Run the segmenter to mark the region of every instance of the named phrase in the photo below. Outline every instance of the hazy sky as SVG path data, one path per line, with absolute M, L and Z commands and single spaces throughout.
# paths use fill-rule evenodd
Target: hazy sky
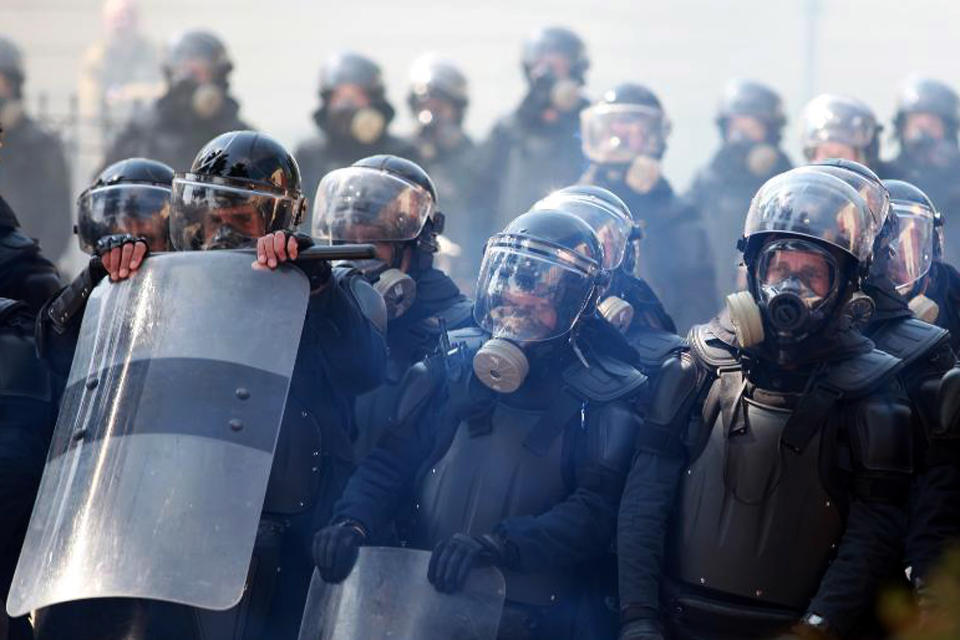
M 735 74 L 767 81 L 783 92 L 791 118 L 785 136 L 788 150 L 798 158 L 797 117 L 812 81 L 813 91 L 847 92 L 867 100 L 888 122 L 897 83 L 910 72 L 922 72 L 960 85 L 959 2 L 947 0 L 771 0 L 574 2 L 570 0 L 416 0 L 412 1 L 204 0 L 146 0 L 141 3 L 143 27 L 159 42 L 183 27 L 207 27 L 224 36 L 235 62 L 233 86 L 248 120 L 291 145 L 311 132 L 319 63 L 332 51 L 349 47 L 376 57 L 384 68 L 391 98 L 400 114 L 393 128 L 403 133 L 411 125 L 404 99 L 408 66 L 421 51 L 435 50 L 462 63 L 471 82 L 472 102 L 466 123 L 471 132 L 483 137 L 496 116 L 516 105 L 524 88 L 518 60 L 522 37 L 541 24 L 563 24 L 578 30 L 586 40 L 593 63 L 587 79 L 593 96 L 619 81 L 645 82 L 659 94 L 675 125 L 666 159 L 666 173 L 681 187 L 717 144 L 712 114 L 722 85 Z M 84 48 L 100 33 L 98 0 L 0 0 L 0 30 L 18 40 L 27 55 L 28 93 L 50 92 L 52 104 L 65 108 Z M 811 65 L 806 53 L 809 33 L 814 34 L 815 52 Z

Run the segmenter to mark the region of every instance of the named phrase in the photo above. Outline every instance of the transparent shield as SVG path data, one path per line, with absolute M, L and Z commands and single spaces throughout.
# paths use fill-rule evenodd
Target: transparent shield
M 250 253 L 222 251 L 163 254 L 149 258 L 136 276 L 118 285 L 105 281 L 91 294 L 41 484 L 7 603 L 8 612 L 16 616 L 60 602 L 105 597 L 149 598 L 211 609 L 227 609 L 240 600 L 251 556 L 308 299 L 308 279 L 293 266 L 277 272 L 252 271 Z
M 311 584 L 298 640 L 492 640 L 496 638 L 505 595 L 505 581 L 499 570 L 489 567 L 472 571 L 463 590 L 454 594 L 441 594 L 426 580 L 430 552 L 410 549 L 361 547 L 355 566 L 346 580 L 339 584 L 326 584 L 315 571 Z

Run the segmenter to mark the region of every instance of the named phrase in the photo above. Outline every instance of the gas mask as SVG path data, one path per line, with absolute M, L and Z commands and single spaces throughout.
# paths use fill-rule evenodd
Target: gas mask
M 762 249 L 756 260 L 756 298 L 749 292 L 741 292 L 727 296 L 727 307 L 741 347 L 750 347 L 762 342 L 768 332 L 779 345 L 796 344 L 824 327 L 829 319 L 832 307 L 839 294 L 839 266 L 831 254 L 811 241 L 796 239 L 772 241 Z
M 523 384 L 529 371 L 529 363 L 523 350 L 512 342 L 501 338 L 491 338 L 484 343 L 473 358 L 473 367 L 476 377 L 487 387 L 500 393 L 511 393 L 515 391 Z
M 939 305 L 933 300 L 922 294 L 919 294 L 911 299 L 908 304 L 909 308 L 918 319 L 929 324 L 935 323 L 939 315 Z
M 15 98 L 6 98 L 0 97 L 0 124 L 5 128 L 13 128 L 20 120 L 23 116 L 24 110 L 22 100 Z
M 222 225 L 217 230 L 215 234 L 204 244 L 204 248 L 208 250 L 234 249 L 252 246 L 257 240 L 239 232 L 229 225 Z
M 659 181 L 661 174 L 660 161 L 655 158 L 648 156 L 637 156 L 629 165 L 624 175 L 624 182 L 631 189 L 637 193 L 642 194 L 649 193 Z
M 427 108 L 417 110 L 416 116 L 421 135 L 442 149 L 449 149 L 455 147 L 463 138 L 463 132 L 458 122 L 454 119 L 439 114 Z
M 213 117 L 222 109 L 225 99 L 225 92 L 223 87 L 213 83 L 203 83 L 197 85 L 193 90 L 191 98 L 191 106 L 195 114 L 200 118 L 205 120 Z
M 383 298 L 387 309 L 388 319 L 393 320 L 400 317 L 409 310 L 415 301 L 417 289 L 416 281 L 408 274 L 397 268 L 390 267 L 383 261 L 376 259 L 353 261 L 349 263 L 363 273 L 365 278 Z
M 343 138 L 350 138 L 364 145 L 372 144 L 381 138 L 386 127 L 386 118 L 380 111 L 372 107 L 345 107 L 341 108 L 331 109 L 327 115 L 330 131 Z
M 546 71 L 531 78 L 529 91 L 524 103 L 532 112 L 542 112 L 551 108 L 564 113 L 568 113 L 572 111 L 580 104 L 581 98 L 580 84 L 572 78 L 557 79 L 551 71 Z
M 635 314 L 633 306 L 625 300 L 616 296 L 608 296 L 598 304 L 597 310 L 604 319 L 622 333 L 626 333 L 632 322 Z
M 947 138 L 940 138 L 928 132 L 921 130 L 909 138 L 903 139 L 903 145 L 906 151 L 912 156 L 914 161 L 932 165 L 936 167 L 945 167 L 950 165 L 960 153 L 955 141 Z

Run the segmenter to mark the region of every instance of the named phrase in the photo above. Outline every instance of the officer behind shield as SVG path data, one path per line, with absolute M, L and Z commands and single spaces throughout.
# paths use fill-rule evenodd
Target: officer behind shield
M 598 103 L 581 112 L 583 151 L 591 163 L 579 182 L 609 189 L 625 201 L 634 217 L 656 241 L 645 244 L 635 260 L 635 274 L 645 279 L 652 286 L 681 331 L 710 317 L 717 310 L 717 297 L 712 252 L 698 211 L 680 200 L 661 171 L 661 161 L 671 126 L 659 100 L 648 88 L 627 82 L 607 91 Z
M 902 361 L 878 350 L 853 327 L 848 306 L 871 262 L 876 226 L 865 199 L 839 177 L 799 168 L 773 178 L 762 187 L 750 206 L 741 243 L 750 289 L 728 297 L 728 308 L 708 324 L 692 329 L 690 353 L 698 365 L 698 402 L 683 434 L 687 454 L 666 455 L 656 446 L 641 442 L 624 493 L 618 532 L 623 638 L 662 639 L 661 616 L 673 637 L 702 639 L 763 638 L 786 632 L 788 637 L 847 637 L 862 614 L 872 608 L 877 584 L 899 557 L 905 500 L 912 474 L 913 456 L 910 404 L 895 379 Z
M 163 62 L 163 71 L 167 86 L 167 91 L 147 109 L 137 114 L 120 134 L 105 156 L 105 165 L 130 157 L 148 157 L 162 162 L 179 170 L 190 165 L 198 148 L 215 136 L 225 132 L 251 128 L 239 116 L 240 106 L 229 90 L 229 79 L 233 64 L 225 46 L 218 36 L 204 30 L 190 30 L 178 34 L 168 43 Z
M 686 196 L 702 214 L 717 262 L 718 285 L 722 291 L 739 289 L 739 254 L 735 248 L 741 220 L 753 196 L 766 180 L 793 167 L 780 145 L 782 131 L 786 121 L 781 98 L 772 88 L 752 80 L 734 79 L 726 84 L 716 116 L 716 122 L 721 138 L 721 145 L 707 164 L 698 171 Z
M 458 592 L 473 567 L 493 564 L 506 575 L 506 603 L 500 627 L 500 638 L 551 638 L 593 637 L 594 630 L 578 628 L 576 604 L 585 592 L 584 567 L 601 559 L 612 539 L 621 485 L 641 423 L 633 404 L 644 398 L 648 378 L 627 363 L 607 355 L 618 338 L 621 352 L 630 350 L 614 328 L 594 317 L 596 302 L 606 284 L 601 245 L 590 227 L 578 217 L 552 209 L 526 212 L 487 242 L 473 314 L 479 327 L 451 333 L 453 351 L 433 356 L 411 368 L 404 380 L 392 427 L 360 466 L 337 505 L 331 525 L 319 532 L 314 545 L 314 558 L 324 581 L 339 582 L 349 574 L 359 547 L 379 538 L 394 522 L 400 525 L 401 538 L 411 547 L 433 551 L 427 578 L 440 592 Z
M 518 211 L 524 211 L 557 187 L 575 182 L 583 170 L 584 160 L 580 149 L 578 112 L 588 104 L 582 92 L 590 63 L 584 42 L 576 33 L 564 27 L 546 27 L 538 30 L 524 41 L 522 55 L 522 67 L 527 83 L 527 93 L 513 112 L 499 119 L 481 148 L 475 180 L 476 206 L 484 226 L 480 237 L 488 237 L 508 224 Z
M 308 189 L 314 189 L 324 175 L 335 169 L 347 166 L 365 157 L 380 154 L 389 154 L 403 157 L 416 161 L 418 157 L 415 147 L 389 133 L 389 127 L 396 113 L 387 98 L 381 70 L 378 64 L 366 56 L 350 51 L 341 51 L 327 59 L 320 70 L 319 107 L 313 114 L 313 120 L 319 130 L 317 135 L 302 142 L 294 151 L 302 170 L 303 181 Z M 308 219 L 304 221 L 308 229 L 312 221 Z
M 312 569 L 309 546 L 316 529 L 330 518 L 331 508 L 353 468 L 350 438 L 352 398 L 381 384 L 386 355 L 383 335 L 387 318 L 382 299 L 355 269 L 331 268 L 326 261 L 301 264 L 310 281 L 311 295 L 284 413 L 254 553 L 252 573 L 241 603 L 227 611 L 189 610 L 162 603 L 147 608 L 148 627 L 187 638 L 234 637 L 233 629 L 244 629 L 242 638 L 260 638 L 268 628 L 273 638 L 295 638 Z M 270 136 L 249 131 L 235 131 L 216 137 L 201 149 L 189 170 L 174 177 L 169 219 L 171 247 L 176 251 L 258 248 L 254 269 L 275 269 L 281 263 L 297 259 L 300 250 L 312 241 L 289 231 L 299 222 L 306 204 L 301 192 L 299 168 L 292 156 Z M 107 632 L 80 625 L 84 612 L 82 603 L 52 606 L 39 630 L 41 638 L 76 637 L 78 628 L 87 629 L 99 639 Z M 128 278 L 148 256 L 144 240 L 123 235 L 102 259 L 113 278 Z M 78 315 L 68 318 L 66 329 L 80 323 Z M 50 322 L 61 322 L 53 310 Z
M 446 273 L 434 267 L 433 260 L 438 248 L 437 236 L 444 229 L 444 214 L 437 209 L 437 192 L 429 175 L 414 162 L 394 156 L 380 155 L 359 160 L 350 167 L 332 171 L 321 180 L 314 205 L 314 236 L 335 243 L 373 243 L 379 252 L 376 259 L 352 263 L 384 298 L 388 317 L 387 340 L 389 355 L 384 384 L 358 398 L 356 403 L 357 453 L 361 457 L 372 449 L 383 430 L 388 427 L 401 378 L 408 368 L 434 351 L 444 328 L 452 330 L 472 324 L 472 305 Z

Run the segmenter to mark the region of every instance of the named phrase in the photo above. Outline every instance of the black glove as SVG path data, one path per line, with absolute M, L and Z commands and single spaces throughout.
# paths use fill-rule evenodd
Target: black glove
M 366 538 L 365 529 L 357 522 L 348 520 L 325 527 L 316 534 L 313 541 L 313 555 L 315 564 L 318 569 L 323 580 L 329 583 L 340 583 L 349 575 L 357 558 L 359 548 Z
M 327 284 L 330 280 L 332 273 L 332 267 L 329 260 L 298 260 L 295 263 L 307 276 L 310 282 L 310 290 L 314 291 Z M 290 238 L 295 239 L 299 254 L 315 245 L 315 241 L 310 235 L 300 232 L 296 232 L 284 231 L 288 243 Z
M 95 256 L 101 257 L 115 248 L 121 248 L 126 244 L 134 244 L 138 242 L 143 242 L 147 247 L 147 251 L 149 254 L 149 245 L 144 237 L 140 237 L 127 233 L 120 233 L 106 235 L 98 239 L 95 245 Z
M 664 640 L 662 628 L 659 622 L 655 620 L 645 619 L 638 619 L 629 622 L 622 627 L 618 640 Z
M 428 569 L 428 579 L 438 591 L 445 593 L 453 593 L 462 589 L 471 570 L 476 567 L 500 564 L 503 558 L 503 542 L 492 535 L 477 536 L 458 533 L 436 545 L 431 556 Z

